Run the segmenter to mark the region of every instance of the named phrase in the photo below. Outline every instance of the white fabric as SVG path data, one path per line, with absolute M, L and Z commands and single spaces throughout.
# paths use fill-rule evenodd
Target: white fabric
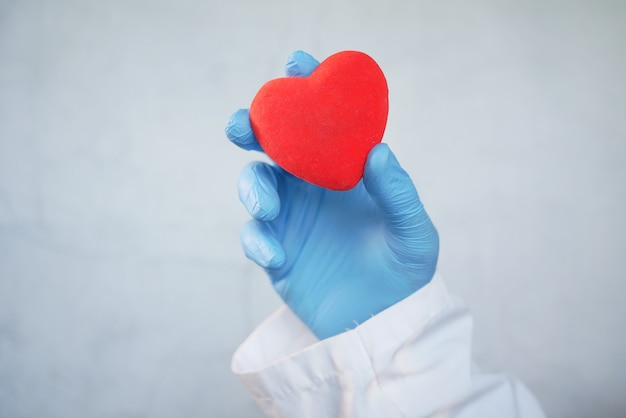
M 471 355 L 472 321 L 467 309 L 457 298 L 450 297 L 441 278 L 437 274 L 429 284 L 411 296 L 368 320 L 354 329 L 321 341 L 285 306 L 280 309 L 257 328 L 239 348 L 233 357 L 232 370 L 241 380 L 268 417 L 302 418 L 347 417 L 369 418 L 422 417 L 499 417 L 544 417 L 543 412 L 533 396 L 520 382 L 506 376 L 481 374 L 472 370 Z

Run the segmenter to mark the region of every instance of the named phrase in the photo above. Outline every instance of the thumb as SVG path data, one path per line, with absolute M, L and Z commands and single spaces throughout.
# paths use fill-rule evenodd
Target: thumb
M 424 258 L 437 258 L 439 242 L 437 232 L 425 210 L 414 185 L 409 175 L 401 166 L 387 144 L 380 144 L 374 147 L 368 156 L 363 177 L 364 186 L 381 211 L 389 232 L 388 241 L 392 248 L 400 255 L 406 256 L 413 261 L 416 257 L 425 262 Z

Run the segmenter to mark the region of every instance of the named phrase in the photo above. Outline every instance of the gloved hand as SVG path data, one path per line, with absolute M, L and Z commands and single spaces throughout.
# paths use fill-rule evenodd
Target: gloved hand
M 415 292 L 430 281 L 435 271 L 439 246 L 437 231 L 425 211 L 411 180 L 386 144 L 379 144 L 370 151 L 366 164 L 363 178 L 355 188 L 347 191 L 332 191 L 306 183 L 276 166 L 261 162 L 254 162 L 245 167 L 239 179 L 239 198 L 253 218 L 241 230 L 241 240 L 246 255 L 266 270 L 275 289 L 293 312 L 322 340 L 352 328 Z M 226 128 L 227 138 L 244 149 L 262 150 L 251 129 L 248 111 L 241 109 L 232 116 Z M 319 63 L 308 54 L 298 51 L 290 56 L 286 66 L 287 76 L 308 76 Z

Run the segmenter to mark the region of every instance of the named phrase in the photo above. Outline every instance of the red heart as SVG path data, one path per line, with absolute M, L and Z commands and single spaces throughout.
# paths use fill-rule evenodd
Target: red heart
M 382 140 L 388 116 L 388 91 L 386 79 L 377 63 L 366 54 L 354 51 L 345 51 L 334 54 L 325 60 L 307 77 L 288 77 L 271 80 L 260 89 L 250 106 L 250 118 L 253 131 L 262 148 L 271 159 L 288 172 L 310 183 L 333 190 L 346 190 L 355 186 L 362 177 L 367 156 L 370 150 Z

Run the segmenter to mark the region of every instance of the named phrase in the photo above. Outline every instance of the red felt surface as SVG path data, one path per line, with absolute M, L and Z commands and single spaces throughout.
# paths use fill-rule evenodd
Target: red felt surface
M 368 151 L 382 140 L 388 116 L 388 89 L 385 77 L 377 63 L 366 54 L 354 51 L 344 51 L 335 54 L 323 61 L 309 77 L 290 77 L 271 80 L 260 89 L 251 104 L 250 117 L 253 131 L 262 148 L 271 159 L 288 172 L 310 183 L 333 190 L 346 190 L 355 186 L 362 177 Z

